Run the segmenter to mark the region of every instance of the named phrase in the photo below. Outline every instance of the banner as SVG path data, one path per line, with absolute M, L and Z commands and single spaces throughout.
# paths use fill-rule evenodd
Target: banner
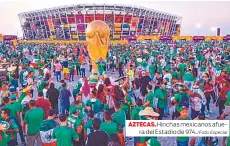
M 230 40 L 230 36 L 225 36 L 224 35 L 223 40 L 228 41 Z
M 205 40 L 205 37 L 203 36 L 193 36 L 193 40 Z
M 172 36 L 160 36 L 160 40 L 172 40 Z
M 17 40 L 17 36 L 15 35 L 4 35 L 3 38 L 3 40 Z

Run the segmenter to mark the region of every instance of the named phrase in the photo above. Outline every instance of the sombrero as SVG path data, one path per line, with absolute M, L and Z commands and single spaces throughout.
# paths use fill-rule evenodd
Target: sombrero
M 17 67 L 11 66 L 12 67 L 8 67 L 7 70 L 9 72 L 14 72 L 15 71 Z
M 197 89 L 201 88 L 197 85 L 195 85 L 191 87 L 193 88 L 191 89 Z
M 0 71 L 6 71 L 6 69 L 2 68 L 0 68 Z
M 28 86 L 24 88 L 19 90 L 19 92 L 21 92 L 25 93 L 31 90 L 31 89 L 33 85 L 28 85 Z
M 3 62 L 1 63 L 0 64 L 1 65 L 5 66 L 3 65 L 9 65 L 9 63 Z
M 176 83 L 172 86 L 174 86 L 174 89 L 181 90 L 185 89 L 186 87 L 186 85 L 182 83 Z
M 159 114 L 155 112 L 154 111 L 152 107 L 146 107 L 145 109 L 140 111 L 139 114 L 141 116 L 155 116 L 153 117 L 159 116 Z
M 115 80 L 114 82 L 120 82 L 118 81 L 123 80 L 127 77 L 123 76 L 125 77 L 121 77 Z
M 142 62 L 142 59 L 141 58 L 137 58 L 137 62 Z
M 195 56 L 190 55 L 189 58 L 190 59 L 195 59 Z

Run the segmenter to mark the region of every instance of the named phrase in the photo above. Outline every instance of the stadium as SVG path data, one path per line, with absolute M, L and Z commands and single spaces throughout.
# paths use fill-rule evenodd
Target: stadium
M 92 4 L 81 4 L 79 5 L 75 5 L 59 7 L 52 8 L 20 13 L 19 18 L 23 32 L 23 39 L 28 40 L 47 40 L 51 39 L 62 40 L 86 40 L 85 31 L 89 23 L 95 20 L 101 20 L 106 22 L 110 28 L 111 32 L 110 37 L 111 40 L 125 40 L 135 39 L 139 36 L 176 36 L 180 34 L 180 29 L 182 17 L 167 13 L 147 8 L 133 6 L 119 5 L 110 5 L 104 4 L 100 5 Z

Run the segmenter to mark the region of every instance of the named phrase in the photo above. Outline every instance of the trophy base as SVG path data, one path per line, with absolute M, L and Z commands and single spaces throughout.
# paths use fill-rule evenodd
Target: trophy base
M 99 77 L 97 72 L 94 72 L 90 75 L 89 80 L 90 84 L 97 84 L 98 80 Z

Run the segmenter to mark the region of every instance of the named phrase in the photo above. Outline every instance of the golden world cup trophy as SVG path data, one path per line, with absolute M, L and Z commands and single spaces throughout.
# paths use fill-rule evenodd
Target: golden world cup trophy
M 86 38 L 88 46 L 88 50 L 89 56 L 91 60 L 92 66 L 92 73 L 90 77 L 90 82 L 92 83 L 96 83 L 98 78 L 98 67 L 97 63 L 99 59 L 103 59 L 106 60 L 107 53 L 108 51 L 109 41 L 110 31 L 109 27 L 104 21 L 96 20 L 92 22 L 87 26 L 86 34 Z

